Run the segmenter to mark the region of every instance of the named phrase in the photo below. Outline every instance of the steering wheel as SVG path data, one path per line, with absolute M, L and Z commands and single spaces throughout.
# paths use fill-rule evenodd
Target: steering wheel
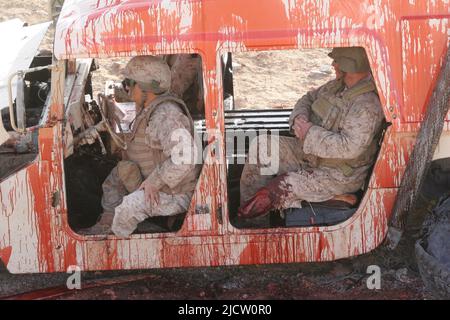
M 99 109 L 103 120 L 102 121 L 105 127 L 110 135 L 112 139 L 118 147 L 124 150 L 127 150 L 127 144 L 125 140 L 117 134 L 113 128 L 114 128 L 114 124 L 111 124 L 108 119 L 104 113 L 104 110 L 106 110 L 108 106 L 108 102 L 107 99 L 103 93 L 98 94 Z M 122 130 L 119 122 L 118 122 L 116 118 L 115 121 L 119 128 Z

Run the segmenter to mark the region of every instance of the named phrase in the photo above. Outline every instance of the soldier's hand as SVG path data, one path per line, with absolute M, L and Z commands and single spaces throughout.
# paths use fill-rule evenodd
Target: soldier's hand
M 304 140 L 306 136 L 307 133 L 312 126 L 313 125 L 311 122 L 307 121 L 300 117 L 297 117 L 295 120 L 293 127 L 292 127 L 297 138 L 301 140 Z
M 301 120 L 308 122 L 309 122 L 309 118 L 305 115 L 301 114 L 297 116 L 294 121 L 294 124 L 299 122 Z
M 160 199 L 159 194 L 159 190 L 152 185 L 150 181 L 146 180 L 140 185 L 139 190 L 144 190 L 144 192 L 145 200 L 150 202 L 153 205 L 151 206 L 155 206 L 159 205 Z

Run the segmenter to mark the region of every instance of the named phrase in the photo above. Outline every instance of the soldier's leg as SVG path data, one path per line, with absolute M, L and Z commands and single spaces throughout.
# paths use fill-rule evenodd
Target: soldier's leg
M 183 98 L 183 96 L 186 91 L 192 84 L 195 81 L 198 74 L 201 73 L 201 65 L 198 63 L 200 62 L 198 57 L 194 57 L 188 54 L 180 54 L 176 56 L 176 57 L 171 66 L 171 93 L 172 93 L 181 98 Z
M 125 195 L 137 189 L 139 186 L 142 180 L 141 174 L 138 166 L 134 163 L 130 161 L 120 161 L 105 180 L 102 186 L 103 194 L 101 203 L 103 208 L 103 212 L 100 217 L 99 221 L 92 227 L 82 230 L 78 233 L 87 235 L 100 234 L 109 234 L 115 213 L 115 208 L 121 204 Z
M 271 180 L 250 199 L 238 209 L 238 216 L 245 219 L 262 217 L 274 209 L 282 209 L 296 207 L 300 207 L 299 203 L 303 200 L 314 202 L 320 202 L 332 199 L 336 194 L 333 187 L 336 183 L 327 172 L 320 170 L 311 170 L 302 168 L 296 171 L 292 171 L 278 176 Z
M 127 190 L 119 177 L 117 165 L 107 177 L 102 185 L 103 193 L 102 200 L 101 202 L 104 212 L 113 212 L 116 207 L 122 203 L 123 197 L 127 194 Z
M 311 202 L 323 202 L 332 199 L 336 194 L 340 194 L 345 192 L 337 193 L 336 187 L 337 181 L 329 176 L 331 175 L 326 171 L 315 169 L 309 170 L 301 169 L 294 172 L 289 172 L 283 180 L 283 185 L 286 189 L 280 202 L 282 208 L 287 208 L 296 207 L 293 204 L 299 201 L 304 200 Z
M 145 199 L 143 190 L 138 190 L 124 197 L 122 204 L 115 209 L 115 214 L 112 229 L 115 235 L 122 237 L 128 237 L 137 227 L 139 223 L 150 217 L 159 216 L 171 216 L 183 213 L 188 210 L 191 200 L 191 196 L 185 194 L 179 195 L 171 195 L 161 192 L 159 193 L 160 199 L 159 204 L 155 206 Z
M 123 198 L 127 193 L 126 189 L 119 177 L 117 165 L 111 172 L 105 180 L 102 186 L 103 192 L 101 203 L 103 210 L 103 212 L 95 225 L 85 229 L 79 230 L 79 233 L 85 235 L 91 235 L 106 234 L 110 232 L 110 228 L 113 221 L 115 207 L 121 203 Z
M 263 135 L 252 141 L 250 145 L 248 157 L 241 176 L 240 185 L 241 204 L 251 198 L 258 190 L 266 185 L 270 180 L 279 175 L 287 172 L 299 170 L 303 162 L 303 154 L 301 142 L 297 138 L 280 136 L 276 136 L 272 138 L 269 136 Z M 272 144 L 278 144 L 273 147 Z
M 102 206 L 106 212 L 113 212 L 115 207 L 121 204 L 124 196 L 138 189 L 138 188 L 142 182 L 142 177 L 138 165 L 131 161 L 120 161 L 107 178 L 102 186 L 103 189 Z

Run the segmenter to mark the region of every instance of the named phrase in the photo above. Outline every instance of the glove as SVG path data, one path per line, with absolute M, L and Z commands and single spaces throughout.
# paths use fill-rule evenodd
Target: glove
M 286 173 L 277 177 L 272 180 L 264 187 L 257 191 L 255 195 L 245 203 L 238 209 L 238 217 L 240 218 L 247 219 L 254 218 L 268 214 L 272 210 L 278 208 L 285 195 L 287 191 L 286 189 L 281 189 L 281 182 L 285 179 Z

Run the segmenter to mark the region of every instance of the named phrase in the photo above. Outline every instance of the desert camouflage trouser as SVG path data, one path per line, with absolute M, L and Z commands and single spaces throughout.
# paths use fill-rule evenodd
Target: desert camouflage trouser
M 270 180 L 279 175 L 286 174 L 280 187 L 285 189 L 281 201 L 281 207 L 286 208 L 301 207 L 300 202 L 304 200 L 311 202 L 323 202 L 331 199 L 336 195 L 355 192 L 361 187 L 364 177 L 346 177 L 339 172 L 339 170 L 330 168 L 312 168 L 307 162 L 302 143 L 298 138 L 279 136 L 279 150 L 273 149 L 271 145 L 273 140 L 265 134 L 252 141 L 250 145 L 248 158 L 243 170 L 240 183 L 240 187 L 241 205 L 252 197 L 258 190 L 266 185 Z M 274 166 L 275 160 L 278 160 L 278 166 Z
M 129 193 L 126 189 L 124 184 L 119 177 L 117 167 L 115 167 L 102 185 L 103 191 L 102 206 L 105 211 L 114 213 L 114 218 L 112 226 L 112 230 L 115 235 L 122 237 L 128 237 L 137 227 L 139 223 L 150 217 L 159 216 L 170 216 L 183 213 L 188 210 L 191 200 L 192 194 L 179 194 L 173 195 L 161 192 L 159 192 L 160 200 L 158 205 L 154 206 L 144 198 L 144 190 L 139 190 Z

